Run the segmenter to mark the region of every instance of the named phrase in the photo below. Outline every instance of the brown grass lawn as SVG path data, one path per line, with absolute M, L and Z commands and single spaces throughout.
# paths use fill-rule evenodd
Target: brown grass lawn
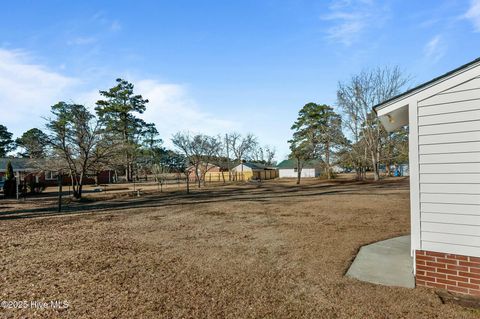
M 0 300 L 68 301 L 69 306 L 66 310 L 40 309 L 0 309 L 0 317 L 25 318 L 313 318 L 475 318 L 479 313 L 453 305 L 443 305 L 433 290 L 419 288 L 414 290 L 380 286 L 361 282 L 343 276 L 361 245 L 409 233 L 408 181 L 403 180 L 389 180 L 376 184 L 339 181 L 333 183 L 310 181 L 297 188 L 293 182 L 278 181 L 202 189 L 189 196 L 178 193 L 149 194 L 139 198 L 118 198 L 79 205 L 71 204 L 67 213 L 55 214 L 52 201 L 29 200 L 25 203 L 0 202 Z

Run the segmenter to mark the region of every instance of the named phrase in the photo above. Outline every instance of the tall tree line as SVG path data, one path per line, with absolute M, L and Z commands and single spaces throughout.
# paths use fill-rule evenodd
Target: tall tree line
M 133 84 L 123 79 L 117 79 L 115 85 L 109 89 L 98 91 L 103 98 L 97 101 L 93 112 L 86 106 L 73 103 L 59 102 L 51 107 L 50 116 L 46 118 L 45 130 L 34 128 L 27 131 L 20 137 L 15 140 L 5 126 L 0 125 L 0 158 L 17 148 L 21 149 L 17 156 L 28 157 L 38 166 L 39 170 L 57 172 L 62 180 L 64 175 L 70 178 L 74 198 L 81 198 L 86 178 L 95 178 L 99 172 L 106 170 L 114 171 L 116 176 L 123 175 L 125 181 L 129 182 L 137 179 L 139 174 L 154 174 L 156 181 L 161 181 L 163 175 L 169 173 L 183 173 L 188 178 L 191 171 L 195 174 L 198 187 L 205 181 L 205 174 L 214 166 L 227 167 L 227 178 L 231 180 L 230 169 L 246 160 L 254 161 L 272 166 L 275 153 L 274 147 L 260 146 L 257 139 L 253 134 L 242 135 L 236 132 L 228 133 L 223 136 L 213 136 L 180 132 L 171 137 L 176 150 L 168 150 L 162 146 L 163 142 L 154 123 L 148 123 L 139 117 L 147 108 L 148 100 L 135 93 Z

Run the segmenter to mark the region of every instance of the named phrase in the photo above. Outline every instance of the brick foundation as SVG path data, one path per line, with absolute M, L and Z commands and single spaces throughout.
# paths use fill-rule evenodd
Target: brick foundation
M 456 293 L 480 296 L 480 258 L 467 256 L 418 250 L 416 252 L 416 285 L 421 286 L 445 289 L 445 290 Z

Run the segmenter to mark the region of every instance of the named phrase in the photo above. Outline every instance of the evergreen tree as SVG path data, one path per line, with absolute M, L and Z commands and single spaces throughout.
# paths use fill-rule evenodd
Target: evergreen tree
M 291 154 L 290 152 L 289 158 L 295 160 L 297 173 L 297 184 L 300 184 L 302 170 L 305 163 L 310 160 L 314 157 L 314 153 L 312 145 L 308 140 L 303 139 L 294 136 L 293 140 L 289 140 Z
M 312 152 L 312 158 L 322 159 L 325 164 L 325 174 L 327 178 L 331 178 L 331 172 L 330 165 L 333 154 L 345 140 L 342 130 L 342 124 L 341 117 L 334 112 L 333 108 L 327 105 L 321 105 L 314 103 L 307 103 L 300 111 L 297 119 L 291 128 L 294 132 L 292 142 L 293 140 L 296 149 L 302 144 L 301 149 L 305 149 L 305 145 L 309 145 L 308 149 Z
M 7 181 L 10 181 L 14 179 L 15 178 L 12 164 L 10 160 L 7 163 L 6 169 L 6 173 L 5 177 Z
M 23 133 L 21 137 L 16 139 L 16 144 L 25 150 L 25 152 L 21 153 L 22 156 L 32 158 L 43 158 L 45 155 L 45 149 L 48 144 L 48 136 L 40 130 L 36 128 L 33 128 Z
M 6 178 L 4 186 L 4 193 L 6 197 L 14 197 L 16 194 L 16 181 L 11 160 L 7 162 L 6 170 L 6 174 L 5 178 Z
M 6 126 L 0 124 L 0 157 L 4 157 L 8 154 L 7 153 L 15 149 L 15 145 L 13 140 L 12 139 L 13 134 L 8 131 L 7 127 L 4 127 Z
M 123 79 L 116 79 L 117 85 L 111 88 L 107 91 L 100 91 L 100 94 L 106 99 L 97 101 L 97 106 L 95 109 L 106 130 L 111 133 L 117 134 L 123 143 L 122 151 L 123 163 L 125 170 L 125 176 L 127 181 L 131 181 L 132 177 L 133 163 L 138 144 L 138 137 L 143 135 L 145 131 L 144 129 L 147 125 L 144 121 L 136 116 L 136 114 L 141 114 L 145 111 L 148 100 L 139 95 L 134 94 L 134 85 Z

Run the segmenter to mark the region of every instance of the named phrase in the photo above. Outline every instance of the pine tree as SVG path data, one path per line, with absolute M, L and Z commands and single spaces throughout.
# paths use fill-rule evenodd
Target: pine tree
M 48 136 L 40 130 L 36 128 L 33 128 L 23 133 L 21 137 L 16 139 L 16 144 L 26 151 L 21 156 L 32 158 L 43 158 L 45 155 L 45 149 L 48 143 Z
M 134 114 L 141 114 L 145 111 L 148 100 L 139 95 L 134 94 L 134 85 L 120 78 L 116 80 L 117 85 L 111 88 L 107 91 L 100 91 L 100 93 L 106 99 L 97 101 L 97 106 L 95 109 L 100 119 L 105 126 L 106 131 L 112 134 L 116 134 L 122 140 L 123 144 L 122 154 L 126 180 L 131 182 L 132 176 L 133 164 L 135 153 L 138 147 L 138 135 L 142 136 L 145 132 L 146 123 Z
M 325 104 L 321 105 L 314 103 L 307 103 L 300 111 L 297 119 L 290 129 L 294 130 L 292 141 L 290 141 L 292 154 L 295 158 L 293 151 L 299 152 L 303 154 L 309 154 L 311 151 L 311 158 L 322 159 L 325 164 L 325 174 L 327 178 L 331 178 L 331 172 L 330 165 L 332 156 L 335 151 L 345 140 L 342 130 L 342 123 L 341 118 L 338 114 L 334 112 L 333 108 Z
M 14 150 L 15 146 L 14 142 L 12 139 L 13 133 L 9 132 L 6 126 L 0 124 L 0 157 L 4 157 L 8 154 L 7 153 L 13 150 Z

